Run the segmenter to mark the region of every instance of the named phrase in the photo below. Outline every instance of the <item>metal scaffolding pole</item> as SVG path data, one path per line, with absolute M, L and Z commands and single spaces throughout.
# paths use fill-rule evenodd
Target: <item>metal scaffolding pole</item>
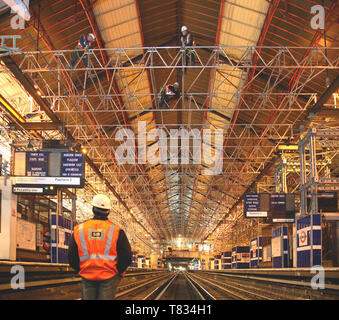
M 188 230 L 194 239 L 203 238 L 222 218 L 229 209 L 225 209 L 223 202 L 227 200 L 230 208 L 273 158 L 276 146 L 295 134 L 294 127 L 301 115 L 310 109 L 316 94 L 305 89 L 307 84 L 312 83 L 325 72 L 339 69 L 338 48 L 329 48 L 326 56 L 322 48 L 276 47 L 195 47 L 196 59 L 195 66 L 183 66 L 183 52 L 179 47 L 110 48 L 90 50 L 86 53 L 89 63 L 87 68 L 80 59 L 72 70 L 69 66 L 73 50 L 26 52 L 24 56 L 13 56 L 23 73 L 31 80 L 40 96 L 49 107 L 51 112 L 60 118 L 62 128 L 70 132 L 75 139 L 88 150 L 88 156 L 98 167 L 106 181 L 115 186 L 129 208 L 135 208 L 140 217 L 144 216 L 147 223 L 157 236 L 169 232 L 172 223 L 176 234 Z M 196 173 L 209 166 L 202 162 L 198 168 L 192 162 L 194 154 L 189 150 L 190 164 L 184 168 L 169 162 L 156 165 L 137 163 L 120 167 L 114 160 L 115 152 L 119 144 L 115 139 L 116 133 L 123 128 L 132 130 L 137 138 L 137 122 L 145 119 L 148 132 L 158 126 L 157 117 L 161 118 L 161 128 L 168 139 L 170 135 L 170 130 L 180 126 L 190 130 L 197 128 L 201 129 L 220 128 L 224 130 L 225 142 L 222 155 L 224 166 L 220 176 L 211 179 Z M 181 78 L 182 96 L 165 111 L 157 108 L 159 91 L 176 72 L 183 71 L 184 67 L 191 73 L 189 78 L 182 72 Z M 205 71 L 211 71 L 212 78 L 209 92 L 198 89 L 197 83 L 202 80 Z M 173 112 L 190 115 L 188 124 L 178 121 L 167 121 Z M 248 123 L 231 123 L 233 112 L 240 112 L 247 115 Z M 289 90 L 281 90 L 296 71 L 302 77 L 302 81 L 295 81 Z M 103 183 L 95 179 L 95 173 L 89 172 L 88 182 L 97 188 Z M 280 117 L 258 120 L 259 113 L 275 114 L 279 111 Z M 281 176 L 282 190 L 287 190 L 286 169 Z M 146 144 L 146 152 L 160 143 L 154 140 Z M 253 84 L 259 80 L 263 82 L 263 90 L 257 90 Z M 253 70 L 253 77 L 245 84 L 244 78 Z M 176 51 L 175 57 L 168 56 L 168 50 Z M 196 208 L 190 206 L 194 200 L 200 203 Z M 145 89 L 150 82 L 154 92 Z M 42 133 L 43 138 L 53 130 L 47 130 Z M 252 63 L 254 53 L 257 58 L 257 64 Z M 265 54 L 265 49 L 273 51 L 272 55 Z M 158 71 L 165 75 L 159 81 Z M 107 81 L 107 72 L 112 75 Z M 212 185 L 221 190 L 213 190 Z M 44 110 L 39 110 L 45 117 Z M 183 199 L 186 194 L 190 199 Z

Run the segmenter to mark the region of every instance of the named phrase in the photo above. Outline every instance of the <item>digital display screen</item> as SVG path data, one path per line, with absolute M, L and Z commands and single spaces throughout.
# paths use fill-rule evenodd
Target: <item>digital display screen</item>
M 244 206 L 245 216 L 249 218 L 263 217 L 267 217 L 267 213 L 268 213 L 267 207 L 265 204 L 265 198 L 263 194 L 246 194 L 244 200 Z
M 26 175 L 30 177 L 45 177 L 47 176 L 47 172 L 48 154 L 43 152 L 27 152 L 26 167 Z
M 277 211 L 279 212 L 286 211 L 286 194 L 271 194 L 271 211 L 273 212 Z
M 84 184 L 85 166 L 83 154 L 78 152 L 66 152 L 68 151 L 52 152 L 37 151 L 33 152 L 15 152 L 14 174 L 15 180 L 14 187 L 18 187 L 19 189 L 15 189 L 17 194 L 21 194 L 28 193 L 30 187 L 34 188 L 53 187 L 65 187 L 82 188 Z M 43 190 L 44 195 L 48 190 L 48 195 L 53 189 Z M 22 187 L 27 189 L 20 189 Z
M 245 200 L 244 204 L 245 210 L 246 212 L 251 211 L 260 211 L 260 195 L 258 194 L 246 194 L 245 196 Z
M 62 177 L 82 177 L 83 175 L 84 166 L 83 159 L 83 155 L 80 153 L 63 153 L 62 156 L 62 160 L 61 173 Z
M 285 223 L 294 222 L 295 218 L 295 199 L 294 194 L 247 194 L 244 198 L 244 210 L 246 218 L 267 218 L 267 223 L 274 222 L 281 223 Z

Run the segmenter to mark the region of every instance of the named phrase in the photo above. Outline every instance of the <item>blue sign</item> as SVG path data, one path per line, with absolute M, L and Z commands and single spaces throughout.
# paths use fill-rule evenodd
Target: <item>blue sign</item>
M 272 212 L 277 211 L 286 211 L 286 194 L 272 194 L 271 197 L 271 210 Z
M 43 152 L 27 152 L 26 167 L 26 175 L 30 177 L 46 177 L 47 175 L 48 156 L 47 153 Z
M 62 177 L 83 177 L 84 167 L 83 154 L 81 153 L 64 153 L 62 154 L 62 158 L 61 173 Z

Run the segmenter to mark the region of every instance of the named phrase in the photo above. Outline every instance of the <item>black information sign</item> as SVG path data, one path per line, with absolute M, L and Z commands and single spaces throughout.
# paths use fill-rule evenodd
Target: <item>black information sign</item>
M 245 204 L 244 202 L 245 210 L 246 212 L 251 211 L 260 211 L 260 195 L 258 194 L 246 194 L 245 197 Z
M 47 171 L 48 157 L 47 153 L 43 152 L 27 152 L 26 165 L 26 175 L 30 177 L 46 177 L 47 175 Z
M 271 194 L 271 211 L 273 212 L 277 211 L 279 212 L 286 211 L 286 194 Z
M 293 194 L 246 194 L 244 198 L 244 210 L 246 218 L 265 218 L 266 223 L 277 222 L 286 223 L 290 222 L 294 222 L 295 214 L 295 200 Z
M 272 194 L 271 197 L 271 202 L 272 220 L 273 222 L 284 223 L 293 223 L 295 219 L 295 202 L 294 195 L 292 194 Z
M 246 194 L 244 200 L 244 206 L 245 216 L 249 218 L 262 217 L 267 217 L 267 211 L 263 210 L 263 206 L 261 204 L 261 198 L 262 198 L 260 194 Z
M 62 177 L 83 177 L 84 169 L 83 153 L 63 153 L 62 156 L 61 173 Z

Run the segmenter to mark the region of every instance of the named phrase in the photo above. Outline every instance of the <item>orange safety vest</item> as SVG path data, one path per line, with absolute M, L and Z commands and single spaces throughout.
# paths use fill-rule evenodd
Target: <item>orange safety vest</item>
M 76 226 L 74 230 L 74 238 L 78 248 L 80 263 L 80 268 L 79 275 L 88 280 L 105 280 L 113 277 L 118 273 L 117 266 L 117 244 L 119 233 L 121 229 L 108 220 L 89 220 Z
M 167 85 L 165 89 L 166 96 L 167 95 L 175 95 L 175 93 L 169 89 L 169 86 L 171 86 L 171 85 Z

